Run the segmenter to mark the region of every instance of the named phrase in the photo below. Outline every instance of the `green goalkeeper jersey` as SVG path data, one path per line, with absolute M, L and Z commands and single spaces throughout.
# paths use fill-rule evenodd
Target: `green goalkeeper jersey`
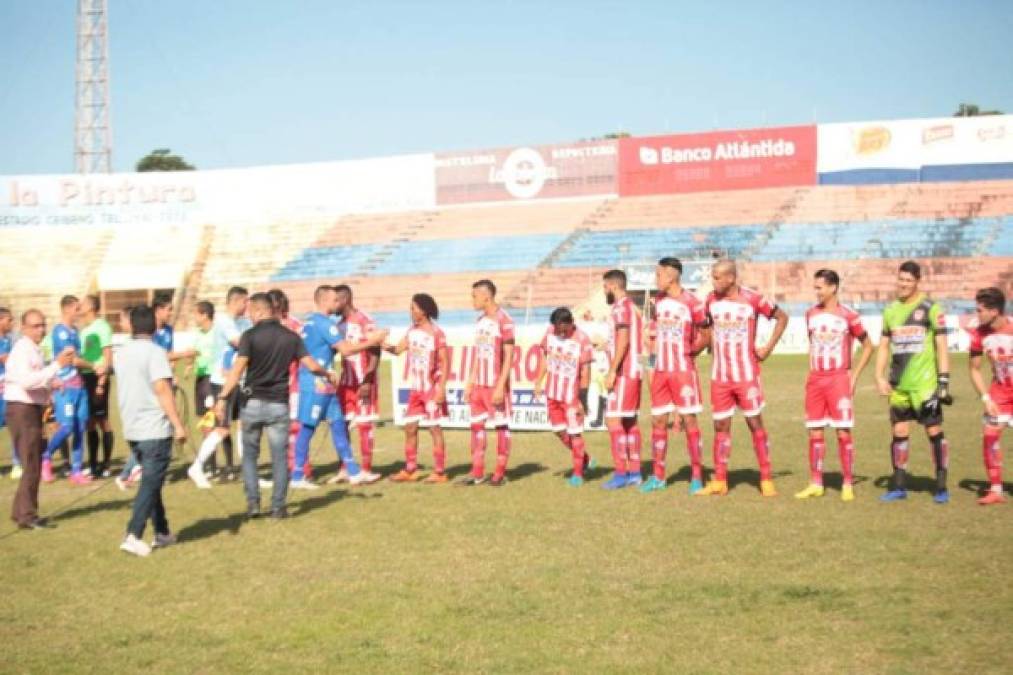
M 946 335 L 947 329 L 943 307 L 921 294 L 907 302 L 895 301 L 886 307 L 883 313 L 882 335 L 890 339 L 891 351 L 891 363 L 889 382 L 894 389 L 911 392 L 936 388 L 938 374 L 935 341 L 936 335 Z

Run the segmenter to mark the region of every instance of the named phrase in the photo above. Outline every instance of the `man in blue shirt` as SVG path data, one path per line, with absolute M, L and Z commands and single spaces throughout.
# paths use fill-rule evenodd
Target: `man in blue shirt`
M 171 296 L 164 294 L 158 294 L 153 299 L 152 306 L 156 322 L 156 330 L 152 338 L 152 342 L 166 351 L 167 355 L 171 355 L 173 351 L 174 334 L 174 330 L 172 326 L 167 324 L 173 309 Z M 173 359 L 170 358 L 170 364 Z
M 5 307 L 0 307 L 0 428 L 6 427 L 6 404 L 3 398 L 6 365 L 6 361 L 12 348 L 13 342 L 12 328 L 13 318 L 11 311 Z M 20 457 L 11 438 L 12 466 L 10 476 L 11 480 L 19 480 L 22 474 Z
M 316 486 L 304 478 L 303 471 L 309 451 L 310 442 L 320 421 L 328 421 L 336 453 L 347 469 L 350 484 L 357 485 L 375 482 L 380 476 L 370 471 L 361 470 L 354 458 L 348 437 L 345 420 L 334 384 L 326 378 L 315 375 L 304 366 L 299 367 L 299 399 L 298 420 L 301 426 L 296 442 L 295 460 L 291 486 L 295 489 L 312 489 Z M 343 332 L 334 315 L 337 307 L 338 295 L 333 287 L 325 285 L 317 288 L 314 294 L 316 311 L 308 316 L 302 327 L 301 333 L 308 355 L 324 368 L 332 370 L 336 351 L 347 356 L 382 345 L 387 333 L 384 329 L 367 334 L 367 341 L 354 344 L 345 340 Z
M 77 485 L 86 485 L 91 482 L 91 477 L 83 473 L 83 444 L 87 423 L 90 415 L 88 398 L 79 369 L 91 366 L 80 357 L 81 344 L 76 324 L 80 309 L 79 298 L 67 294 L 60 302 L 61 322 L 55 326 L 51 334 L 53 353 L 57 355 L 70 346 L 75 353 L 72 364 L 60 369 L 57 373 L 53 396 L 54 416 L 60 427 L 50 439 L 43 456 L 42 469 L 42 479 L 46 482 L 52 482 L 52 453 L 68 439 L 72 438 L 71 455 L 71 470 L 70 483 Z

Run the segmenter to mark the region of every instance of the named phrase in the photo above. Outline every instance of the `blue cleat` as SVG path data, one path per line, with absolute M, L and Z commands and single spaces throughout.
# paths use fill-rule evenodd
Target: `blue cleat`
M 655 491 L 664 490 L 667 486 L 666 482 L 659 479 L 652 474 L 643 484 L 640 488 L 640 493 L 649 493 Z
M 879 498 L 881 502 L 891 502 L 905 500 L 907 496 L 906 490 L 891 490 L 886 493 Z
M 576 475 L 572 475 L 568 480 L 568 484 L 572 487 L 581 487 L 584 483 L 584 479 L 580 476 Z
M 642 484 L 643 480 L 641 474 L 638 472 L 629 472 L 627 475 L 627 486 L 638 486 Z
M 602 485 L 602 488 L 608 490 L 616 490 L 624 488 L 628 486 L 627 474 L 614 473 L 611 479 L 610 479 Z
M 699 492 L 703 489 L 703 482 L 699 479 L 692 479 L 692 480 L 689 486 L 689 494 L 694 495 Z
M 949 494 L 948 490 L 944 489 L 934 494 L 933 501 L 937 504 L 945 504 L 949 503 Z

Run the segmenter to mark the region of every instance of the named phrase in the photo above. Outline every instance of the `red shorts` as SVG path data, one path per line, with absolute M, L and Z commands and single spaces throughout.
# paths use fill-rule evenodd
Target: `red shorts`
M 662 415 L 676 411 L 680 414 L 697 414 L 703 411 L 701 392 L 697 370 L 693 368 L 687 371 L 667 372 L 653 371 L 651 378 L 651 409 L 652 415 Z
M 810 373 L 806 381 L 805 396 L 806 428 L 821 428 L 829 425 L 835 428 L 852 428 L 854 423 L 854 411 L 853 400 L 850 389 L 850 376 L 848 370 L 828 373 Z
M 475 385 L 471 391 L 469 402 L 470 406 L 471 423 L 485 422 L 487 426 L 496 427 L 509 425 L 512 419 L 512 407 L 511 394 L 508 384 L 503 403 L 497 406 L 492 403 L 494 387 Z
M 379 409 L 378 400 L 379 388 L 375 383 L 371 388 L 370 400 L 364 402 L 359 395 L 357 387 L 343 385 L 338 387 L 337 395 L 345 417 L 349 424 L 361 425 L 377 421 L 379 417 Z
M 999 408 L 999 417 L 984 416 L 984 423 L 988 425 L 997 427 L 1006 426 L 1013 428 L 1013 388 L 1003 387 L 993 382 L 989 390 L 989 395 L 992 400 Z
M 620 376 L 616 378 L 615 385 L 612 391 L 608 394 L 605 418 L 623 418 L 636 417 L 639 412 L 641 400 L 641 379 Z
M 765 404 L 762 386 L 758 375 L 753 381 L 735 383 L 713 381 L 711 385 L 711 395 L 712 419 L 717 420 L 730 418 L 734 413 L 737 406 L 745 417 L 752 417 L 760 414 Z
M 569 434 L 574 435 L 582 433 L 584 428 L 584 413 L 579 401 L 566 402 L 549 399 L 547 403 L 548 419 L 553 432 L 565 431 Z
M 417 423 L 422 427 L 431 427 L 438 426 L 450 415 L 446 400 L 439 404 L 435 402 L 435 388 L 428 391 L 424 392 L 413 390 L 409 392 L 408 404 L 404 419 L 406 423 Z

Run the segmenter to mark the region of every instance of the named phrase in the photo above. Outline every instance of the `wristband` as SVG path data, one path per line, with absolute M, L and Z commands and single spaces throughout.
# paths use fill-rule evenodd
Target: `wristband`
M 988 393 L 984 393 L 986 394 L 982 394 L 981 399 L 982 402 L 985 403 L 991 402 L 992 399 Z

